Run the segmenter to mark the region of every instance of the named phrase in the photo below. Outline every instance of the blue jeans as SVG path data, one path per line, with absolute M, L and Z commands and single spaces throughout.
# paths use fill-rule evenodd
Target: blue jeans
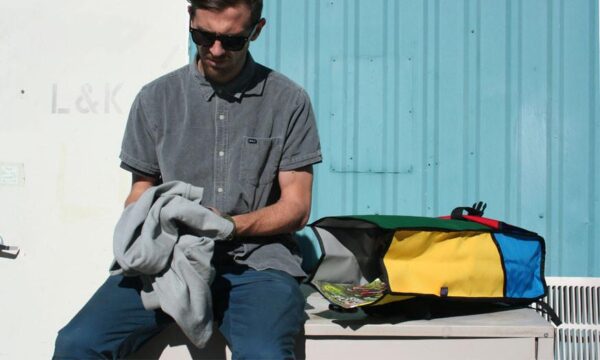
M 215 321 L 230 347 L 234 359 L 294 359 L 294 340 L 304 324 L 304 299 L 296 279 L 285 273 L 274 270 L 257 271 L 243 267 L 233 266 L 218 271 L 212 286 Z M 118 276 L 110 276 L 83 308 L 59 333 L 56 341 L 54 359 L 116 359 L 125 357 L 138 349 L 149 339 L 173 321 L 170 317 L 161 311 L 149 311 L 144 309 L 140 296 L 141 284 L 140 279 Z

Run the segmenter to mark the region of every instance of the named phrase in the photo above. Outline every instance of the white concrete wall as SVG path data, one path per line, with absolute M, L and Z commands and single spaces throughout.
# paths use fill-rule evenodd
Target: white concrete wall
M 112 255 L 112 230 L 119 216 L 130 182 L 129 175 L 119 168 L 118 156 L 122 134 L 132 100 L 142 84 L 187 62 L 187 16 L 185 0 L 30 1 L 0 0 L 0 234 L 6 243 L 21 247 L 21 252 L 16 259 L 0 257 L 0 359 L 50 359 L 56 333 L 80 308 L 105 279 Z

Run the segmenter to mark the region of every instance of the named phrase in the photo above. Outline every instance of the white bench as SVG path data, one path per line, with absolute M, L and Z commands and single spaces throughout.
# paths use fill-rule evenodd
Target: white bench
M 483 314 L 394 323 L 393 318 L 388 322 L 375 321 L 360 311 L 356 313 L 339 313 L 328 310 L 328 303 L 320 294 L 312 292 L 305 286 L 308 319 L 304 328 L 304 332 L 297 342 L 296 356 L 300 359 L 328 359 L 332 358 L 349 359 L 446 359 L 553 359 L 554 327 L 532 309 L 519 309 Z M 188 342 L 176 326 L 171 326 L 129 359 L 158 359 L 162 360 L 199 359 L 230 359 L 231 355 L 217 330 L 206 349 L 197 349 Z

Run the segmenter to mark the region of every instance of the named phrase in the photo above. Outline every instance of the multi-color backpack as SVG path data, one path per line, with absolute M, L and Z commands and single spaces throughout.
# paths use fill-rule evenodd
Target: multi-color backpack
M 381 310 L 397 309 L 405 304 L 416 303 L 453 309 L 453 305 L 469 303 L 467 308 L 485 304 L 525 305 L 540 301 L 546 294 L 547 288 L 544 277 L 545 242 L 542 237 L 533 232 L 498 221 L 482 217 L 484 208 L 480 203 L 471 207 L 456 208 L 450 216 L 442 218 L 378 215 L 326 217 L 309 224 L 318 239 L 320 257 L 308 281 L 320 291 L 338 310 L 362 307 L 368 313 L 377 313 Z M 551 313 L 551 309 L 541 302 L 540 307 Z

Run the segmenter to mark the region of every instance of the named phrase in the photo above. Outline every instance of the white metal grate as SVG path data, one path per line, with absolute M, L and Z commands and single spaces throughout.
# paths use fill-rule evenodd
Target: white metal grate
M 563 323 L 557 328 L 555 340 L 555 359 L 560 360 L 600 360 L 600 278 L 547 277 L 548 295 L 544 300 L 553 308 Z

